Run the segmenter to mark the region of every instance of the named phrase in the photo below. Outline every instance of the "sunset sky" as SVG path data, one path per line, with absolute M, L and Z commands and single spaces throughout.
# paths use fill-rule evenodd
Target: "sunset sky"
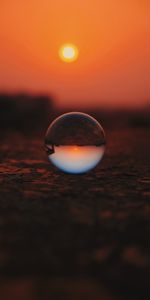
M 21 91 L 42 92 L 53 95 L 56 99 L 56 104 L 62 106 L 93 106 L 122 107 L 127 106 L 138 107 L 144 105 L 150 104 L 150 0 L 73 0 L 0 0 L 0 91 Z M 66 43 L 71 43 L 75 44 L 79 51 L 78 59 L 74 62 L 68 63 L 61 61 L 59 55 L 59 48 Z

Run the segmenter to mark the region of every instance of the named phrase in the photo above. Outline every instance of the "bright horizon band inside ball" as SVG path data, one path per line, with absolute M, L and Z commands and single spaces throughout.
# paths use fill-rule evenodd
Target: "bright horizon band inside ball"
M 54 120 L 47 130 L 45 138 L 45 144 L 48 157 L 51 163 L 59 169 L 67 173 L 78 174 L 87 172 L 91 170 L 96 167 L 101 160 L 104 154 L 106 141 L 105 140 L 105 135 L 103 129 L 96 119 L 86 114 L 79 112 L 72 112 L 70 113 L 64 114 Z

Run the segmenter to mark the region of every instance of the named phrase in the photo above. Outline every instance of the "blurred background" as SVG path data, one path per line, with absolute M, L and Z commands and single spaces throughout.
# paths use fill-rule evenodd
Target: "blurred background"
M 114 124 L 114 120 L 124 122 L 123 116 L 135 125 L 147 124 L 149 118 L 150 104 L 150 56 L 149 52 L 150 44 L 149 36 L 150 32 L 150 20 L 149 16 L 150 8 L 149 1 L 145 0 L 120 1 L 116 0 L 96 1 L 71 1 L 67 0 L 50 2 L 46 0 L 14 1 L 1 1 L 0 8 L 0 37 L 1 41 L 0 54 L 0 115 L 1 126 L 9 127 L 18 125 L 24 114 L 24 122 L 28 121 L 24 127 L 31 125 L 32 120 L 40 128 L 45 126 L 44 122 L 51 112 L 63 112 L 73 110 L 95 113 L 99 111 L 103 122 Z M 73 43 L 78 48 L 79 54 L 78 59 L 74 62 L 69 64 L 61 60 L 58 54 L 61 46 L 68 42 Z M 119 116 L 111 121 L 111 115 L 114 116 L 114 111 Z

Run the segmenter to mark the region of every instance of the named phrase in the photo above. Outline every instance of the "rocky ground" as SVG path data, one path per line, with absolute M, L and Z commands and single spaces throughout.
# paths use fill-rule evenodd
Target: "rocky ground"
M 62 173 L 50 165 L 45 154 L 42 135 L 35 134 L 30 136 L 8 131 L 1 134 L 0 153 L 0 249 L 0 300 L 41 300 L 54 299 L 86 300 L 137 299 L 144 300 L 149 299 L 150 273 L 150 259 L 149 255 L 150 245 L 150 193 L 149 160 L 150 146 L 148 129 L 125 129 L 123 130 L 107 130 L 107 147 L 104 159 L 96 169 L 84 175 L 70 175 Z

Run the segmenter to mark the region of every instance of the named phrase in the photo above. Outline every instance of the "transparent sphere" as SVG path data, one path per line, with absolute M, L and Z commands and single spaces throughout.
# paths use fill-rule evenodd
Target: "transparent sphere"
M 65 172 L 75 174 L 84 173 L 94 168 L 101 160 L 103 156 L 105 149 L 105 135 L 103 129 L 96 119 L 87 114 L 79 112 L 71 112 L 62 115 L 54 120 L 48 129 L 46 133 L 45 140 L 46 151 L 49 159 L 56 167 Z

